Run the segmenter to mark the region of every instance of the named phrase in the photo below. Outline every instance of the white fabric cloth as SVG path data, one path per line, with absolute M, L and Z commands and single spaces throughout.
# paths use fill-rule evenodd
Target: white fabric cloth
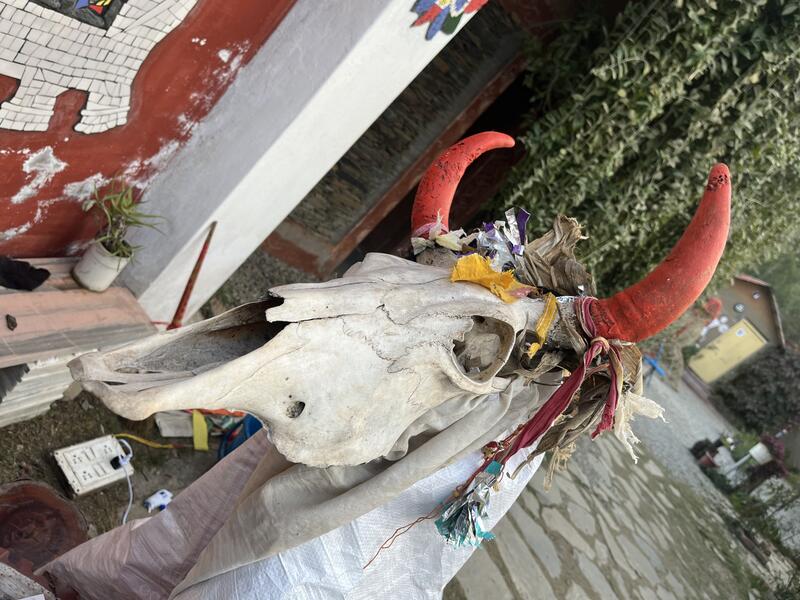
M 466 452 L 461 458 L 406 487 L 388 500 L 294 546 L 251 560 L 242 560 L 261 545 L 261 529 L 253 522 L 250 510 L 240 514 L 245 500 L 276 481 L 282 489 L 281 476 L 303 467 L 287 463 L 269 442 L 264 432 L 260 432 L 176 497 L 166 510 L 153 517 L 128 523 L 71 550 L 42 569 L 63 587 L 73 587 L 84 600 L 164 599 L 171 596 L 179 600 L 210 599 L 403 598 L 438 598 L 444 586 L 469 557 L 473 549 L 448 547 L 431 520 L 423 521 L 395 541 L 366 570 L 362 568 L 396 529 L 429 513 L 471 475 L 482 459 L 479 451 Z M 502 478 L 499 491 L 492 493 L 486 525 L 490 530 L 518 497 L 542 460 L 538 458 L 522 469 L 516 479 Z M 196 572 L 200 558 L 228 520 L 249 521 L 251 530 L 241 530 L 233 545 L 223 544 L 229 555 L 220 569 L 218 552 L 210 570 L 204 570 L 192 581 L 189 573 Z M 511 473 L 530 451 L 525 449 L 509 461 Z M 286 505 L 277 514 L 292 520 L 292 504 Z M 273 524 L 279 529 L 295 528 L 280 522 Z M 363 501 L 363 493 L 355 497 Z
M 423 521 L 395 540 L 392 546 L 381 551 L 369 567 L 363 568 L 395 530 L 430 512 L 437 499 L 447 498 L 456 486 L 467 480 L 481 460 L 480 452 L 474 452 L 461 460 L 420 481 L 388 503 L 326 534 L 272 557 L 243 566 L 200 583 L 173 597 L 177 600 L 372 600 L 389 597 L 395 600 L 431 600 L 440 598 L 444 587 L 474 551 L 486 551 L 469 547 L 454 548 L 436 530 L 433 519 Z M 542 462 L 540 455 L 521 470 L 515 480 L 503 478 L 500 490 L 492 493 L 486 525 L 492 529 L 517 498 Z M 529 455 L 523 450 L 509 461 L 511 473 Z

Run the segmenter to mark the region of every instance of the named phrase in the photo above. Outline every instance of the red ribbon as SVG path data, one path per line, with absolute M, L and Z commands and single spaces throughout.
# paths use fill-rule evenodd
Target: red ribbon
M 579 366 L 533 416 L 502 441 L 488 443 L 484 448 L 484 461 L 467 482 L 458 488 L 456 496 L 466 493 L 475 477 L 493 462 L 497 461 L 504 465 L 517 452 L 532 445 L 551 427 L 556 418 L 565 411 L 585 380 L 593 362 L 598 356 L 609 355 L 610 361 L 606 367 L 609 372 L 611 384 L 600 422 L 591 436 L 592 438 L 613 427 L 614 417 L 619 398 L 619 378 L 621 374 L 621 357 L 618 349 L 604 338 L 596 337 L 596 329 L 590 310 L 597 299 L 591 297 L 575 298 L 575 310 L 584 332 L 591 341 L 588 348 L 583 355 Z
M 591 304 L 598 301 L 594 298 L 587 297 L 575 299 L 575 308 L 584 331 L 591 340 L 589 347 L 583 355 L 579 366 L 535 414 L 531 419 L 524 424 L 499 446 L 504 447 L 510 441 L 509 449 L 500 460 L 504 465 L 510 457 L 520 450 L 529 447 L 549 429 L 558 416 L 565 411 L 585 380 L 592 363 L 598 356 L 614 353 L 614 358 L 619 365 L 620 359 L 619 350 L 603 338 L 595 338 L 595 327 L 590 312 Z M 600 423 L 592 434 L 592 439 L 613 426 L 614 416 L 618 402 L 618 372 L 612 363 L 608 368 L 611 380 L 611 384 Z M 486 464 L 492 460 L 488 458 Z
M 580 365 L 525 425 L 511 447 L 503 462 L 518 451 L 530 446 L 550 428 L 557 417 L 566 410 L 576 392 L 578 392 L 585 379 L 587 370 L 596 357 L 609 351 L 609 344 L 604 340 L 599 339 L 593 341 L 588 349 L 584 354 Z M 606 429 L 606 419 L 608 414 L 613 425 L 613 416 L 616 405 L 616 391 L 612 386 L 604 412 L 603 419 L 592 437 L 601 431 Z M 611 395 L 615 396 L 612 402 Z

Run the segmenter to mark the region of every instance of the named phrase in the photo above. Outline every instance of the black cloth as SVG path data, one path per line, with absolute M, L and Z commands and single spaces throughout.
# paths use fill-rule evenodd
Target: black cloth
M 49 278 L 50 272 L 46 269 L 34 267 L 28 262 L 17 260 L 4 256 L 0 256 L 0 286 L 12 289 L 32 291 L 38 287 Z

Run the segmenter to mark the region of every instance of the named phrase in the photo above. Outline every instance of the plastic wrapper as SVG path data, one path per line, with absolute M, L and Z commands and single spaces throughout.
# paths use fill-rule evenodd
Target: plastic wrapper
M 499 220 L 492 223 L 484 223 L 482 231 L 478 232 L 476 238 L 476 248 L 479 253 L 490 258 L 492 266 L 496 271 L 503 271 L 517 268 L 523 264 L 522 256 L 525 248 L 526 240 L 526 228 L 530 215 L 523 210 L 508 209 L 505 214 L 506 221 Z

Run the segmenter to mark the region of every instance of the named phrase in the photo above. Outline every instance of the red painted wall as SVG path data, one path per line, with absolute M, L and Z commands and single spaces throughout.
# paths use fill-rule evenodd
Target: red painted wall
M 142 189 L 156 172 L 168 167 L 171 156 L 190 136 L 193 126 L 208 113 L 234 78 L 237 70 L 251 59 L 288 12 L 295 0 L 237 0 L 232 2 L 201 0 L 181 25 L 156 46 L 145 61 L 134 81 L 131 106 L 127 124 L 102 133 L 84 134 L 73 131 L 87 94 L 74 90 L 64 92 L 57 100 L 56 111 L 47 132 L 21 132 L 0 128 L 0 239 L 0 254 L 21 257 L 58 256 L 77 253 L 94 234 L 96 224 L 81 209 L 81 202 L 65 192 L 65 186 L 85 181 L 99 173 L 107 179 L 119 173 Z M 26 173 L 23 168 L 29 157 L 50 146 L 54 156 L 67 165 L 42 186 L 35 186 L 36 172 Z M 10 98 L 19 84 L 16 80 L 0 75 L 0 102 Z M 32 184 L 39 189 L 19 204 L 11 201 L 22 189 Z

